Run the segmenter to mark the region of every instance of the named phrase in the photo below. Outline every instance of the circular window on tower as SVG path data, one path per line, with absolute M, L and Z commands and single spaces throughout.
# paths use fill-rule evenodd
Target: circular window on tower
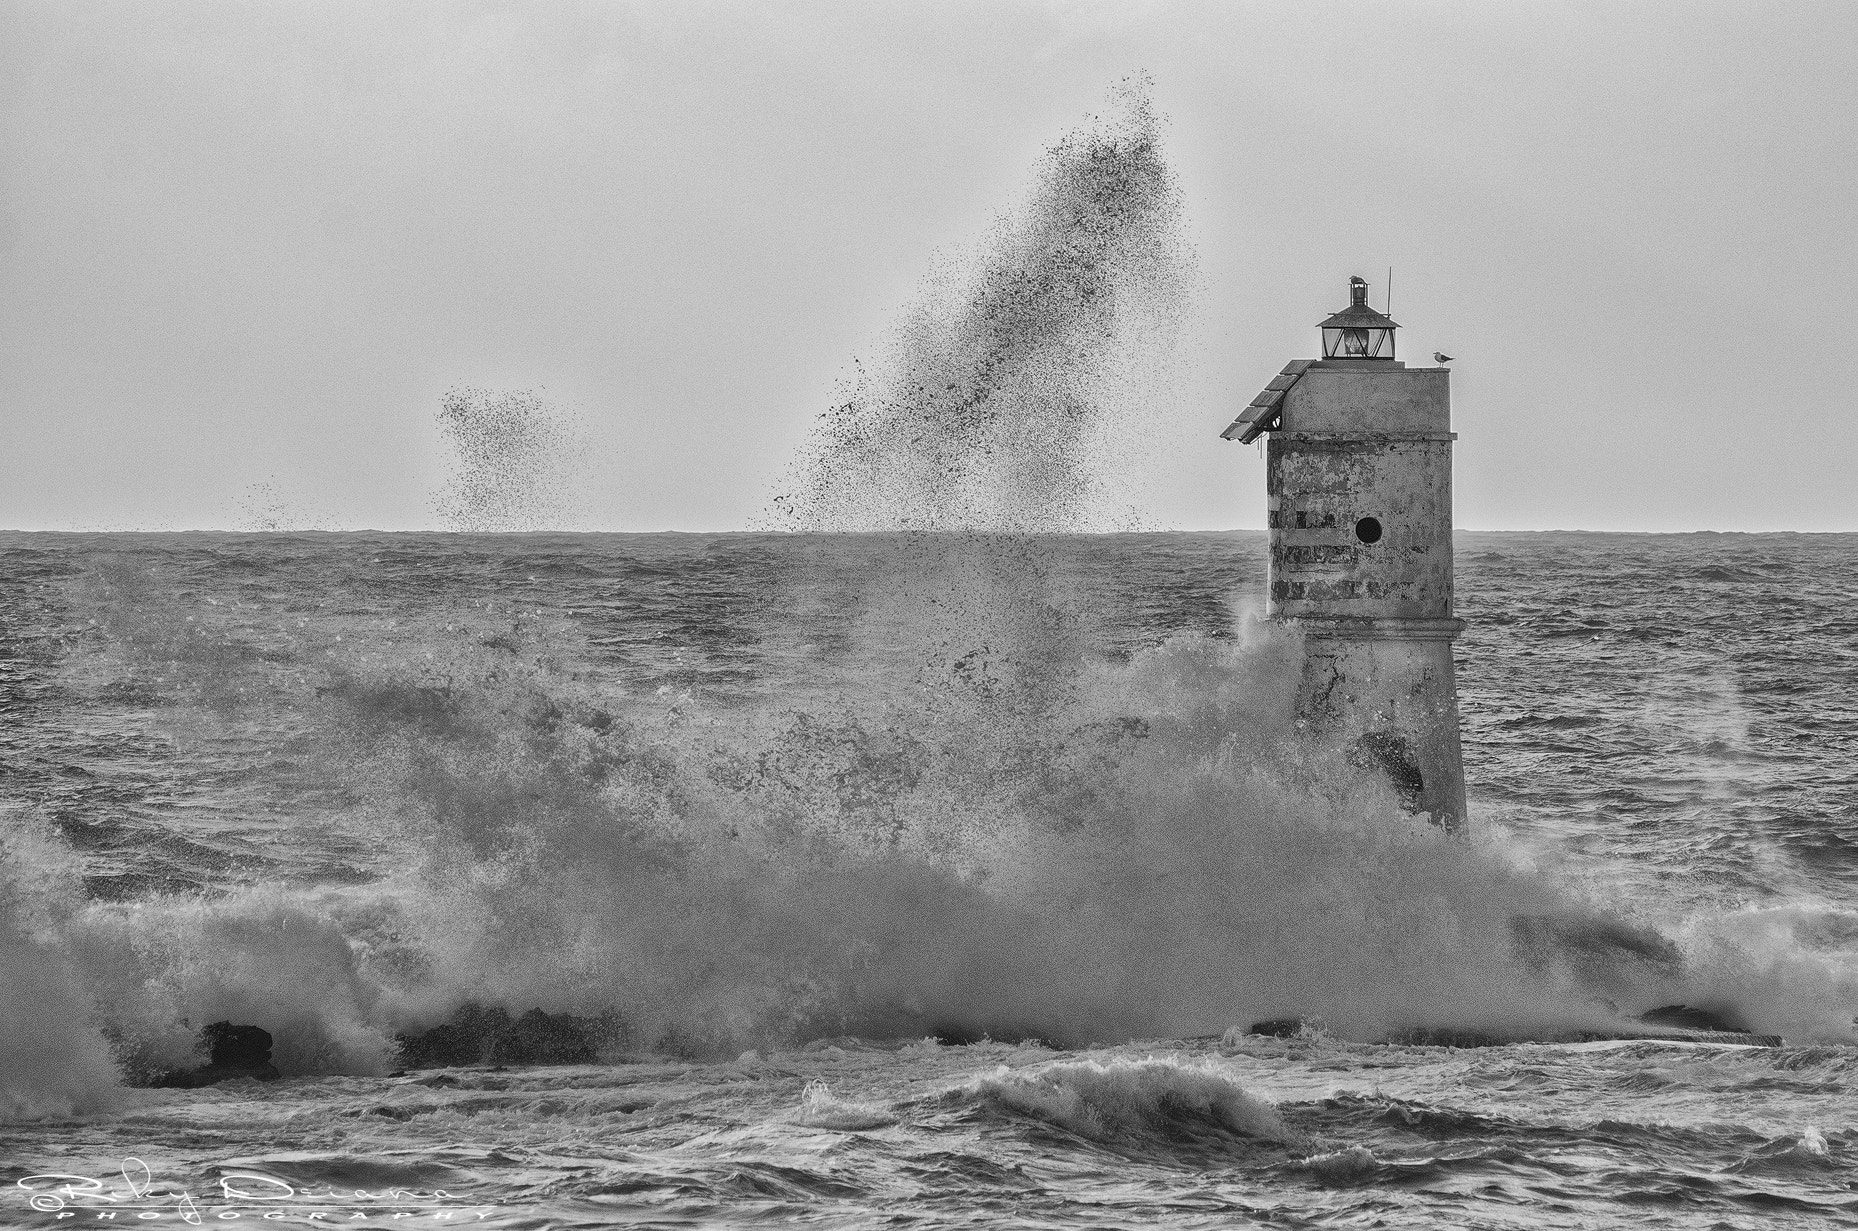
M 1355 524 L 1355 535 L 1363 544 L 1372 544 L 1377 542 L 1382 538 L 1383 530 L 1380 522 L 1377 518 L 1370 516 L 1359 519 Z

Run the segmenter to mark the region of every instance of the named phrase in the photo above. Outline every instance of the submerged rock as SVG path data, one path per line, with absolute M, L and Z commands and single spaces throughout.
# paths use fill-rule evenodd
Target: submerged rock
M 1734 1023 L 1716 1013 L 1686 1005 L 1667 1005 L 1647 1011 L 1637 1019 L 1651 1025 L 1669 1026 L 1704 1031 L 1730 1033 L 1747 1033 L 1746 1027 Z
M 1779 1036 L 1752 1033 L 1717 1014 L 1683 1005 L 1671 1005 L 1652 1010 L 1635 1019 L 1620 1019 L 1616 1026 L 1542 1031 L 1508 1031 L 1446 1026 L 1410 1026 L 1392 1029 L 1377 1041 L 1390 1045 L 1458 1048 L 1462 1049 L 1499 1047 L 1522 1043 L 1573 1043 L 1621 1041 L 1712 1043 L 1770 1047 L 1785 1045 Z M 1254 1022 L 1242 1031 L 1235 1027 L 1222 1040 L 1222 1047 L 1236 1047 L 1245 1035 L 1290 1039 L 1302 1037 L 1316 1026 L 1293 1017 Z
M 271 1061 L 272 1035 L 260 1027 L 221 1021 L 205 1026 L 200 1033 L 200 1045 L 209 1055 L 209 1064 L 190 1069 L 171 1070 L 157 1074 L 149 1084 L 158 1088 L 197 1088 L 236 1078 L 247 1078 L 260 1081 L 273 1081 L 282 1076 Z
M 1281 1038 L 1296 1038 L 1303 1032 L 1305 1024 L 1301 1018 L 1282 1018 L 1267 1020 L 1253 1023 L 1246 1029 L 1246 1033 L 1259 1036 Z
M 501 1065 L 598 1064 L 602 1050 L 623 1044 L 629 1032 L 622 1018 L 611 1012 L 592 1017 L 548 1013 L 535 1008 L 513 1019 L 506 1009 L 467 1003 L 456 1010 L 450 1020 L 421 1033 L 398 1035 L 402 1064 L 409 1069 L 486 1064 Z
M 1383 1041 L 1395 1045 L 1457 1048 L 1461 1049 L 1495 1047 L 1526 1040 L 1501 1036 L 1484 1030 L 1450 1027 L 1410 1027 L 1390 1032 Z

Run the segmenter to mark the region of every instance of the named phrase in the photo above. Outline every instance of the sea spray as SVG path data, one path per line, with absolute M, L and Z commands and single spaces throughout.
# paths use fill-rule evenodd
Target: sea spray
M 385 1073 L 394 1058 L 394 1044 L 386 1025 L 392 988 L 363 962 L 367 932 L 356 918 L 325 900 L 276 885 L 240 887 L 207 899 L 178 895 L 90 906 L 66 931 L 70 953 L 91 986 L 108 990 L 108 1004 L 100 1006 L 107 1034 L 129 1078 L 141 1081 L 201 1063 L 199 1028 L 215 1021 L 259 1025 L 273 1036 L 272 1061 L 283 1075 Z
M 1118 87 L 1111 109 L 1050 146 L 1036 168 L 1030 193 L 971 252 L 943 257 L 873 359 L 857 363 L 838 403 L 821 416 L 765 522 L 785 529 L 1028 532 L 1104 530 L 1141 520 L 1128 488 L 1141 456 L 1166 419 L 1174 343 L 1193 282 L 1194 256 L 1186 237 L 1180 187 L 1163 151 L 1163 121 L 1150 102 L 1148 80 L 1138 76 Z
M 281 532 L 311 530 L 334 530 L 338 524 L 336 517 L 313 500 L 292 489 L 289 485 L 272 476 L 246 485 L 236 502 L 238 528 L 254 532 Z
M 454 388 L 445 395 L 437 423 L 452 453 L 452 471 L 431 503 L 448 529 L 469 532 L 509 532 L 572 528 L 579 519 L 585 445 L 579 421 L 535 391 L 496 392 L 473 388 Z
M 70 852 L 33 818 L 17 808 L 0 809 L 0 989 L 0 1123 L 90 1113 L 111 1106 L 118 1074 L 98 1025 L 97 991 L 115 992 L 116 988 L 88 983 L 67 947 L 70 919 L 78 899 L 75 867 Z
M 1296 648 L 1262 629 L 1247 643 L 1177 642 L 1119 662 L 1060 663 L 1066 688 L 1011 687 L 955 672 L 929 707 L 908 687 L 806 708 L 629 699 L 588 687 L 565 668 L 578 654 L 564 629 L 523 618 L 494 633 L 483 622 L 442 657 L 379 642 L 329 641 L 300 663 L 320 681 L 296 714 L 315 723 L 318 763 L 362 801 L 352 822 L 383 842 L 383 880 L 339 895 L 240 890 L 215 900 L 96 906 L 76 925 L 77 951 L 109 997 L 118 1037 L 177 1045 L 181 1023 L 237 1015 L 274 1033 L 285 1072 L 378 1067 L 385 1036 L 435 1022 L 465 999 L 586 1014 L 618 1007 L 648 1040 L 705 1053 L 822 1033 L 1016 1035 L 1079 1039 L 1217 1032 L 1236 1018 L 1317 1012 L 1357 1037 L 1440 1018 L 1479 1025 L 1562 1015 L 1567 989 L 1513 957 L 1512 916 L 1569 907 L 1483 851 L 1408 824 L 1378 784 L 1297 745 L 1288 718 Z M 219 672 L 229 656 L 193 655 Z

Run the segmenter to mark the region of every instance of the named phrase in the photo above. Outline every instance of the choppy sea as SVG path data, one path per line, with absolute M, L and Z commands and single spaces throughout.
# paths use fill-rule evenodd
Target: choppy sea
M 1030 537 L 933 535 L 4 534 L 0 554 L 0 1225 L 624 1226 L 1733 1228 L 1858 1225 L 1858 535 L 1460 534 L 1458 670 L 1472 825 L 1451 835 L 1405 813 L 1391 789 L 1295 722 L 1295 639 L 1259 619 L 1267 557 L 1262 533 Z M 147 1083 L 205 1062 L 199 1030 L 220 1020 L 265 1029 L 279 1077 L 178 1090 Z M 1785 1044 L 1581 1040 L 1675 1004 Z M 490 1046 L 470 1057 L 434 1044 L 498 1013 L 579 1032 L 559 1055 Z

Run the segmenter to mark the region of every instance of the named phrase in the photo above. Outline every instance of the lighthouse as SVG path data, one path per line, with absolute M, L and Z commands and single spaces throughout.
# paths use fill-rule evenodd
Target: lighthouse
M 1455 830 L 1466 816 L 1452 644 L 1465 625 L 1453 615 L 1452 441 L 1448 368 L 1407 366 L 1395 359 L 1395 321 L 1368 306 L 1366 281 L 1351 278 L 1349 306 L 1321 323 L 1322 359 L 1292 361 L 1222 434 L 1246 444 L 1266 435 L 1269 559 L 1268 614 L 1303 634 L 1305 656 L 1298 701 L 1300 722 L 1315 735 L 1342 744 L 1357 763 L 1383 774 L 1408 810 Z

